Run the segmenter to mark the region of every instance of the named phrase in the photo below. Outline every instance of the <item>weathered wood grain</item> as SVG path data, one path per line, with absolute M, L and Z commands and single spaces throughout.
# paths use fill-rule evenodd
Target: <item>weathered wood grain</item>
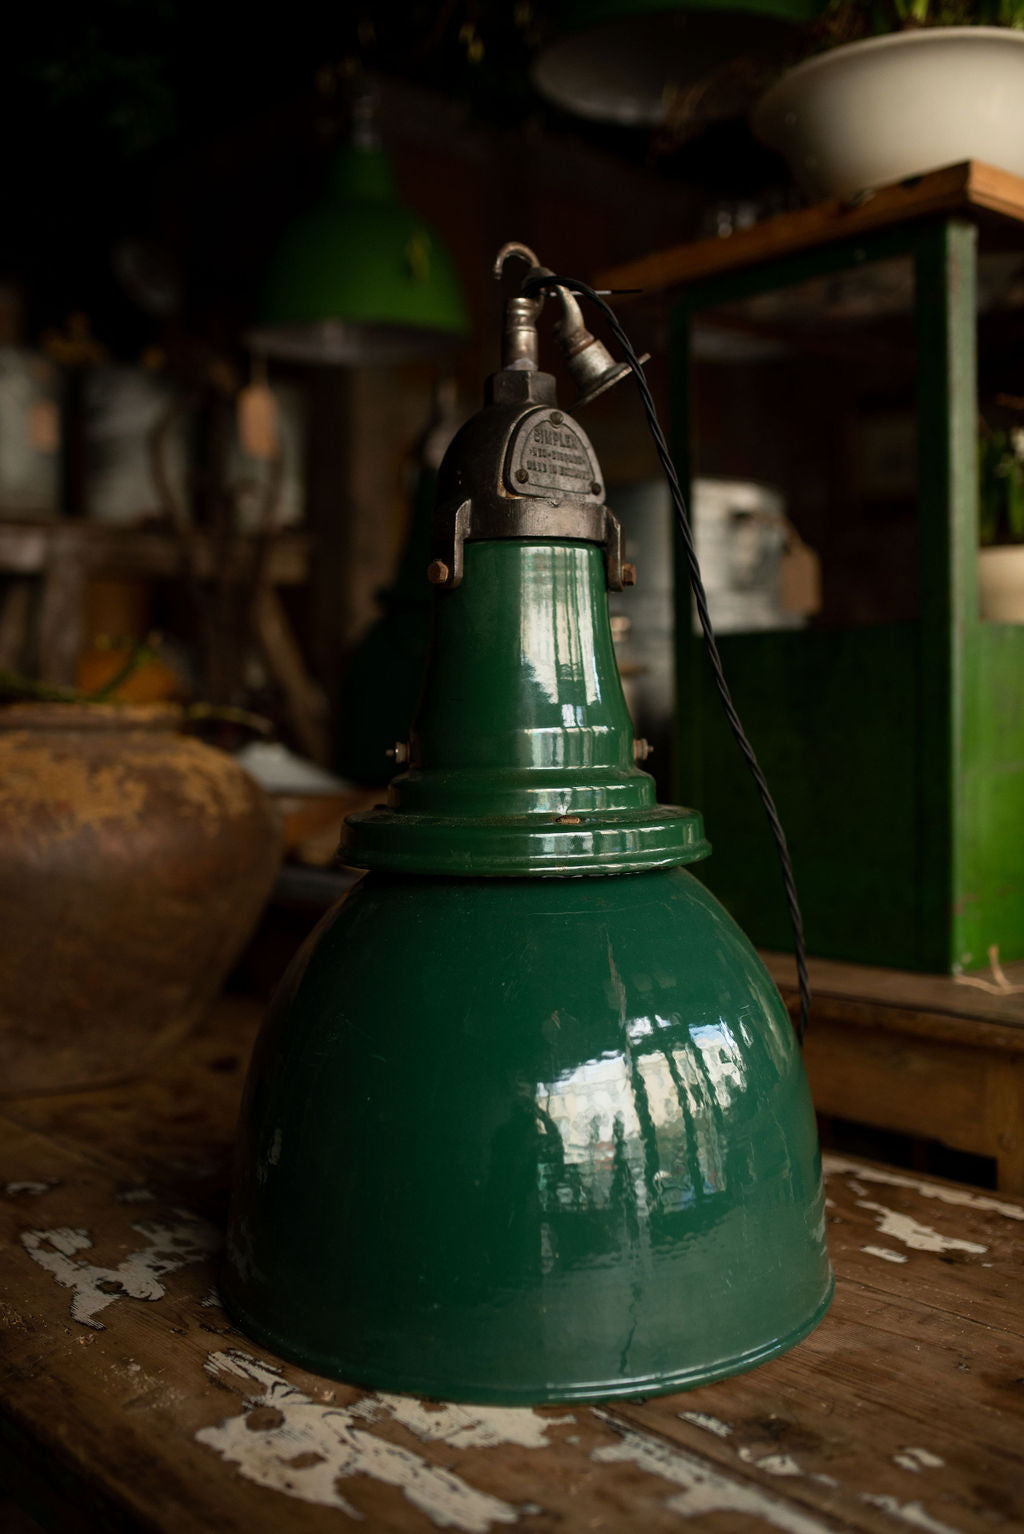
M 887 186 L 849 203 L 835 198 L 794 212 L 777 215 L 725 237 L 713 237 L 674 246 L 603 271 L 593 278 L 597 288 L 640 289 L 648 296 L 677 289 L 700 278 L 786 256 L 795 251 L 835 243 L 901 221 L 960 212 L 1024 220 L 1024 179 L 976 161 L 954 165 L 908 181 Z
M 792 1534 L 847 1530 L 971 1534 L 1019 1528 L 1024 1517 L 1024 1320 L 1018 1295 L 1024 1207 L 998 1196 L 837 1157 L 829 1162 L 830 1238 L 839 1281 L 834 1308 L 818 1331 L 790 1354 L 746 1376 L 681 1395 L 610 1407 L 499 1411 L 369 1395 L 280 1363 L 232 1330 L 215 1298 L 216 1248 L 240 1074 L 256 1018 L 250 1005 L 229 1001 L 188 1058 L 178 1058 L 156 1079 L 90 1094 L 7 1103 L 0 1125 L 0 1426 L 5 1469 L 61 1529 L 336 1531 L 357 1524 L 373 1530 L 651 1530 L 780 1530 Z
M 1005 965 L 1002 971 L 1007 989 L 1000 987 L 991 968 L 959 976 L 927 974 L 824 959 L 809 959 L 808 972 L 814 999 L 832 1016 L 842 1008 L 851 1019 L 875 1016 L 881 1008 L 897 1019 L 903 1031 L 924 1033 L 953 1042 L 967 1040 L 1012 1054 L 1024 1053 L 1024 960 Z M 796 995 L 797 985 L 795 962 L 791 954 L 762 950 L 761 957 L 782 993 Z
M 820 1113 L 930 1139 L 995 1160 L 999 1188 L 1014 1195 L 1024 1194 L 1024 964 L 1015 962 L 1000 972 L 1007 989 L 998 986 L 992 973 L 962 977 L 926 975 L 825 960 L 812 960 L 809 969 L 814 1000 L 804 1053 L 815 1102 Z M 799 1005 L 794 963 L 790 955 L 764 953 L 763 958 L 795 1017 Z

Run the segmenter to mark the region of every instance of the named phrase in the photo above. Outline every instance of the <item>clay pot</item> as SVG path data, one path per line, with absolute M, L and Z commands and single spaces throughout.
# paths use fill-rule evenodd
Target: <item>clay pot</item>
M 211 1003 L 260 914 L 280 860 L 280 832 L 275 812 L 262 790 L 230 756 L 179 733 L 182 715 L 174 706 L 26 704 L 0 710 L 0 1091 L 24 1093 L 81 1087 L 137 1074 L 190 1030 Z

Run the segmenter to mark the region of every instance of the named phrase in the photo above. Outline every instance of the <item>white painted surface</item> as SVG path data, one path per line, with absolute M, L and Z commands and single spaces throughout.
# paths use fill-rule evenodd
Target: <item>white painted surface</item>
M 149 1301 L 161 1300 L 166 1291 L 161 1279 L 189 1264 L 201 1260 L 217 1249 L 220 1237 L 215 1228 L 198 1219 L 183 1218 L 177 1224 L 137 1223 L 131 1228 L 145 1239 L 146 1245 L 127 1254 L 115 1267 L 102 1266 L 80 1259 L 78 1254 L 94 1246 L 93 1236 L 87 1229 L 66 1227 L 22 1232 L 21 1242 L 32 1259 L 52 1275 L 61 1286 L 72 1290 L 71 1317 L 81 1324 L 100 1331 L 106 1326 L 95 1317 L 118 1299 L 125 1297 Z
M 644 1433 L 622 1427 L 607 1412 L 594 1408 L 594 1415 L 613 1426 L 622 1442 L 595 1449 L 591 1457 L 596 1463 L 629 1463 L 680 1488 L 665 1504 L 668 1508 L 685 1518 L 697 1518 L 712 1513 L 731 1512 L 762 1521 L 786 1534 L 829 1534 L 828 1524 L 748 1482 L 739 1482 L 698 1457 Z
M 467 1534 L 484 1534 L 493 1524 L 511 1524 L 536 1507 L 518 1507 L 470 1485 L 465 1479 L 427 1461 L 419 1454 L 376 1435 L 365 1424 L 384 1419 L 395 1420 L 425 1441 L 443 1442 L 454 1448 L 489 1447 L 511 1442 L 527 1448 L 545 1448 L 549 1426 L 575 1421 L 571 1415 L 547 1420 L 531 1410 L 441 1405 L 435 1410 L 407 1397 L 368 1396 L 348 1407 L 319 1403 L 290 1383 L 275 1366 L 235 1349 L 211 1354 L 205 1366 L 211 1377 L 243 1394 L 242 1412 L 196 1433 L 196 1440 L 217 1452 L 249 1480 L 305 1502 L 336 1508 L 355 1520 L 364 1517 L 338 1488 L 339 1481 L 362 1475 L 397 1488 L 438 1527 L 462 1529 Z M 274 1417 L 265 1424 L 251 1415 L 260 1408 L 271 1408 Z
M 919 1222 L 910 1216 L 893 1211 L 882 1205 L 867 1199 L 857 1199 L 857 1206 L 877 1215 L 877 1227 L 880 1233 L 900 1242 L 914 1250 L 938 1253 L 956 1250 L 978 1254 L 987 1252 L 987 1246 L 960 1238 L 945 1235 Z
M 573 1423 L 576 1419 L 570 1414 L 554 1419 L 542 1417 L 531 1408 L 500 1408 L 443 1403 L 429 1406 L 413 1398 L 382 1393 L 374 1397 L 389 1414 L 423 1441 L 442 1441 L 455 1448 L 492 1447 L 504 1444 L 514 1444 L 527 1449 L 539 1449 L 548 1446 L 547 1431 L 553 1426 Z
M 924 1530 L 926 1534 L 962 1534 L 959 1530 L 930 1516 L 925 1510 L 921 1501 L 900 1504 L 897 1498 L 890 1495 L 863 1493 L 862 1500 L 876 1507 L 916 1529 Z
M 833 1477 L 805 1470 L 792 1455 L 781 1453 L 769 1454 L 760 1458 L 746 1445 L 736 1449 L 737 1457 L 745 1463 L 753 1465 L 771 1475 L 784 1476 L 804 1476 L 813 1481 L 835 1487 L 839 1484 Z M 723 1439 L 732 1436 L 734 1430 L 731 1426 L 708 1414 L 697 1412 L 679 1412 L 678 1417 Z
M 964 1188 L 942 1185 L 877 1166 L 869 1167 L 837 1155 L 827 1154 L 822 1157 L 825 1177 L 836 1175 L 850 1175 L 864 1182 L 911 1189 L 922 1196 L 949 1205 L 967 1207 L 998 1214 L 1007 1218 L 1024 1222 L 1024 1205 L 1010 1202 Z
M 942 1468 L 946 1462 L 941 1458 L 925 1448 L 914 1447 L 907 1447 L 892 1457 L 895 1463 L 901 1467 L 914 1473 L 918 1473 L 925 1468 L 929 1469 Z
M 889 1248 L 880 1247 L 875 1245 L 866 1245 L 860 1248 L 865 1253 L 890 1262 L 899 1264 L 908 1262 L 909 1258 L 906 1253 L 901 1253 Z
M 697 1412 L 681 1412 L 678 1414 L 681 1419 L 723 1438 L 730 1436 L 733 1430 L 731 1426 L 720 1420 L 708 1414 Z
M 779 1476 L 799 1476 L 806 1473 L 798 1463 L 791 1455 L 780 1453 L 770 1454 L 761 1458 L 756 1458 L 750 1450 L 745 1453 L 741 1450 L 741 1458 L 746 1458 L 749 1454 L 749 1461 L 768 1474 Z

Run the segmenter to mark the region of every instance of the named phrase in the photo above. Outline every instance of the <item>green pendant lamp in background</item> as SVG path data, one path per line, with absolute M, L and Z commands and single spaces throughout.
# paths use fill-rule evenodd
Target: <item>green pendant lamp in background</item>
M 357 1385 L 460 1401 L 527 1404 L 641 1395 L 684 1388 L 750 1368 L 792 1346 L 820 1321 L 832 1294 L 816 1128 L 799 1046 L 779 994 L 747 939 L 688 867 L 710 853 L 699 812 L 658 805 L 624 701 L 610 630 L 607 594 L 633 582 L 591 443 L 556 400 L 554 378 L 537 368 L 538 299 L 521 293 L 507 304 L 503 368 L 489 380 L 485 406 L 458 433 L 440 469 L 433 542 L 434 629 L 419 713 L 384 805 L 347 821 L 342 851 L 366 876 L 323 920 L 289 969 L 257 1043 L 243 1103 L 222 1296 L 239 1327 L 290 1360 Z M 583 398 L 594 396 L 618 371 L 561 288 L 565 319 L 556 330 Z
M 533 64 L 533 79 L 540 92 L 557 105 L 586 118 L 633 127 L 653 127 L 674 113 L 688 92 L 722 97 L 720 110 L 713 99 L 700 101 L 704 115 L 723 115 L 732 108 L 734 93 L 718 72 L 742 59 L 744 72 L 765 60 L 780 59 L 796 24 L 812 20 L 822 8 L 822 0 L 568 0 L 556 13 L 557 31 Z
M 460 282 L 447 250 L 429 224 L 399 200 L 391 164 L 377 140 L 371 97 L 364 90 L 353 101 L 354 126 L 351 140 L 336 152 L 323 197 L 286 231 L 270 263 L 260 317 L 247 338 L 254 352 L 295 362 L 334 365 L 385 365 L 436 357 L 466 337 L 468 322 Z

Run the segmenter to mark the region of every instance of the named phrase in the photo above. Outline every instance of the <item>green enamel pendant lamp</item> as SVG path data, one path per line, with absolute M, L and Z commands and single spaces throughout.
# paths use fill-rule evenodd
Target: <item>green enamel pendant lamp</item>
M 439 355 L 459 344 L 469 331 L 460 281 L 447 249 L 429 224 L 400 200 L 391 165 L 378 140 L 370 95 L 363 91 L 353 102 L 354 124 L 351 140 L 336 151 L 323 197 L 284 232 L 267 273 L 260 317 L 246 338 L 255 352 L 293 362 L 336 365 L 390 365 Z
M 659 805 L 623 697 L 610 631 L 607 593 L 633 581 L 587 434 L 557 403 L 554 378 L 537 367 L 538 299 L 518 295 L 507 304 L 504 367 L 489 380 L 484 407 L 456 436 L 439 473 L 432 564 L 434 628 L 419 712 L 383 806 L 347 820 L 342 853 L 367 874 L 323 920 L 288 970 L 255 1048 L 243 1105 L 222 1295 L 238 1326 L 284 1357 L 351 1384 L 459 1401 L 522 1404 L 639 1396 L 685 1388 L 747 1369 L 793 1346 L 821 1320 L 832 1294 L 816 1126 L 798 1042 L 774 984 L 744 934 L 690 870 L 711 852 L 697 810 Z M 565 293 L 559 336 L 584 397 L 616 368 L 601 345 L 584 339 Z

